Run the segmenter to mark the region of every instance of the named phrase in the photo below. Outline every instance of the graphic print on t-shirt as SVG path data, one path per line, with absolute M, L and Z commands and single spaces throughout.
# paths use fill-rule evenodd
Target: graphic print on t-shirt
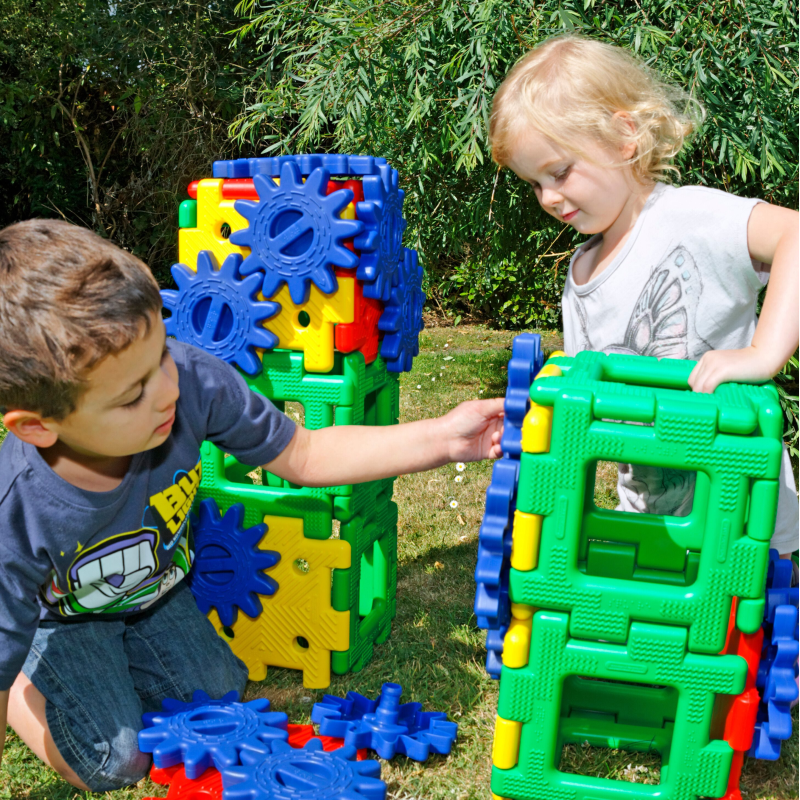
M 595 350 L 600 349 L 604 352 L 685 359 L 697 359 L 712 347 L 697 332 L 696 324 L 698 308 L 703 286 L 694 258 L 685 248 L 679 245 L 670 252 L 652 272 L 635 305 L 621 342 L 598 347 L 592 345 L 588 318 L 580 296 L 575 295 L 575 309 L 580 320 L 583 349 Z
M 54 575 L 42 592 L 46 604 L 66 616 L 88 613 L 115 613 L 145 609 L 176 585 L 188 572 L 194 556 L 187 516 L 200 482 L 201 466 L 199 462 L 191 471 L 180 470 L 173 477 L 174 484 L 152 497 L 144 512 L 140 529 L 111 536 L 87 548 L 78 545 L 76 556 L 67 572 L 67 587 L 60 587 Z

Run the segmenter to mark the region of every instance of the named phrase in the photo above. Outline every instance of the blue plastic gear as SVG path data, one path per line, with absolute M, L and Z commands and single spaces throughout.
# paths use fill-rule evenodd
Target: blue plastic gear
M 172 314 L 165 322 L 166 332 L 180 341 L 196 346 L 240 368 L 249 375 L 257 375 L 261 369 L 261 363 L 252 348 L 273 349 L 278 342 L 277 337 L 260 325 L 263 321 L 272 317 L 281 309 L 278 303 L 254 299 L 261 288 L 262 277 L 254 275 L 240 280 L 239 273 L 243 258 L 238 254 L 229 255 L 218 270 L 215 256 L 209 251 L 200 251 L 197 260 L 197 272 L 182 264 L 172 265 L 171 272 L 179 290 L 161 290 L 164 307 Z
M 508 381 L 504 407 L 504 430 L 501 442 L 502 451 L 512 458 L 519 458 L 521 454 L 521 431 L 523 422 L 530 405 L 530 388 L 535 377 L 542 368 L 544 361 L 539 334 L 525 333 L 515 337 L 512 346 L 512 355 L 507 368 Z
M 280 185 L 264 175 L 255 175 L 253 181 L 260 201 L 239 200 L 235 202 L 235 210 L 249 221 L 249 227 L 231 233 L 230 243 L 252 249 L 240 268 L 244 275 L 264 270 L 262 293 L 271 298 L 284 283 L 288 284 L 292 301 L 299 305 L 308 301 L 311 282 L 327 295 L 337 290 L 337 283 L 333 267 L 354 268 L 360 261 L 355 254 L 343 246 L 343 240 L 357 236 L 365 225 L 357 220 L 343 220 L 338 216 L 353 199 L 352 191 L 345 189 L 326 195 L 329 173 L 324 167 L 312 171 L 304 183 L 298 165 L 293 161 L 286 161 L 281 168 Z
M 222 518 L 214 500 L 208 497 L 199 504 L 199 517 L 192 514 L 191 521 L 194 540 L 195 558 L 187 580 L 199 609 L 206 615 L 214 606 L 223 625 L 230 626 L 235 623 L 237 607 L 253 619 L 262 612 L 262 605 L 258 595 L 272 595 L 279 587 L 274 579 L 263 574 L 263 570 L 273 567 L 280 561 L 280 553 L 257 548 L 267 529 L 266 524 L 259 524 L 245 530 L 242 526 L 244 518 L 244 506 L 240 503 L 232 505 Z
M 402 274 L 397 273 L 403 258 L 402 237 L 407 224 L 403 216 L 404 191 L 399 189 L 399 173 L 386 164 L 380 166 L 377 175 L 364 176 L 362 184 L 365 199 L 356 205 L 357 218 L 364 223 L 364 231 L 354 239 L 354 246 L 362 252 L 356 277 L 363 282 L 363 296 L 388 302 L 394 288 L 402 280 Z
M 378 698 L 373 701 L 356 692 L 348 692 L 345 699 L 326 694 L 321 702 L 315 704 L 312 710 L 311 721 L 320 725 L 320 735 L 344 738 L 346 746 L 375 749 L 379 756 L 388 760 L 398 752 L 416 761 L 425 761 L 431 752 L 448 755 L 457 736 L 457 723 L 448 721 L 445 712 L 422 712 L 420 703 L 399 704 L 402 687 L 395 683 L 384 683 Z
M 791 707 L 798 697 L 798 603 L 800 592 L 797 587 L 792 587 L 792 564 L 790 560 L 781 559 L 774 548 L 770 553 L 770 561 L 768 569 L 764 623 L 764 644 L 756 682 L 761 701 L 759 705 L 750 756 L 763 760 L 777 760 L 780 755 L 782 742 L 790 738 L 792 731 Z
M 306 176 L 320 167 L 327 169 L 331 175 L 342 176 L 358 176 L 378 174 L 380 167 L 388 163 L 384 157 L 363 156 L 340 154 L 300 154 L 275 157 L 241 159 L 213 162 L 213 178 L 253 178 L 257 175 L 264 175 L 272 177 L 280 177 L 282 165 L 290 161 L 298 166 L 302 175 Z
M 487 672 L 495 679 L 499 679 L 504 636 L 510 622 L 509 580 L 513 522 L 519 473 L 519 460 L 504 458 L 495 462 L 491 481 L 486 493 L 485 511 L 479 534 L 478 557 L 475 573 L 477 587 L 474 607 L 479 628 L 487 629 Z
M 385 800 L 387 787 L 380 777 L 380 763 L 371 760 L 355 761 L 356 751 L 347 747 L 325 752 L 320 739 L 311 739 L 302 749 L 296 749 L 283 742 L 274 743 L 272 754 L 262 759 L 253 759 L 243 754 L 243 765 L 226 769 L 222 773 L 225 800 L 360 800 Z
M 389 301 L 385 307 L 378 324 L 379 330 L 385 333 L 381 346 L 381 356 L 386 363 L 387 370 L 393 372 L 411 371 L 413 360 L 419 353 L 419 334 L 423 327 L 422 313 L 426 297 L 422 289 L 423 271 L 418 262 L 417 251 L 403 248 L 398 285 L 392 289 Z
M 153 760 L 157 768 L 167 768 L 183 762 L 187 778 L 198 778 L 212 765 L 220 770 L 239 764 L 242 757 L 263 757 L 269 755 L 277 742 L 285 742 L 288 738 L 286 713 L 269 712 L 270 702 L 264 697 L 245 703 L 238 702 L 239 694 L 233 690 L 218 700 L 212 700 L 204 691 L 196 691 L 190 704 L 168 698 L 162 702 L 163 711 L 144 714 L 142 718 L 144 729 L 138 733 L 139 748 L 143 752 L 153 754 Z

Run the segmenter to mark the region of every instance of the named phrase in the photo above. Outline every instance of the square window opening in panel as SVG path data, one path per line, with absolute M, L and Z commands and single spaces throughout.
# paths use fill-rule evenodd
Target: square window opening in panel
M 586 678 L 573 675 L 564 680 L 556 753 L 560 772 L 625 782 L 655 785 L 661 783 L 661 770 L 668 765 L 679 692 L 674 688 Z

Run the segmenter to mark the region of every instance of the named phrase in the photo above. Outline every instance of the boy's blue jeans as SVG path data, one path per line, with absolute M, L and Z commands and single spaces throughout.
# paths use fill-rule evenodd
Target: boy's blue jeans
M 182 582 L 149 610 L 122 620 L 91 619 L 85 622 L 41 622 L 22 671 L 46 698 L 46 718 L 55 743 L 66 762 L 89 788 L 96 792 L 113 790 L 140 781 L 147 773 L 152 759 L 139 751 L 137 739 L 142 712 L 160 710 L 164 697 L 190 702 L 193 692 L 200 688 L 216 699 L 232 689 L 243 693 L 247 680 L 247 670 L 197 607 L 189 588 Z

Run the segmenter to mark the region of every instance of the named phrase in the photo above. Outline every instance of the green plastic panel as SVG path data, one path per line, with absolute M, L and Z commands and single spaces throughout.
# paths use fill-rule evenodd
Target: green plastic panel
M 510 769 L 493 768 L 491 788 L 497 796 L 519 800 L 625 800 L 694 800 L 699 797 L 720 797 L 725 793 L 733 752 L 725 741 L 708 739 L 715 695 L 740 693 L 744 687 L 747 664 L 738 656 L 711 656 L 687 651 L 687 629 L 634 621 L 626 645 L 569 638 L 569 614 L 541 611 L 534 614 L 529 664 L 519 669 L 502 668 L 499 704 L 499 717 L 522 723 L 517 765 Z M 661 784 L 646 785 L 561 772 L 558 768 L 563 743 L 580 740 L 582 726 L 597 744 L 609 745 L 617 736 L 619 747 L 642 750 L 642 744 L 631 744 L 637 730 L 653 737 L 653 746 L 662 756 Z M 574 699 L 566 695 L 575 688 L 576 677 L 629 683 L 630 690 L 585 681 Z M 606 734 L 600 734 L 602 726 L 586 722 L 590 712 L 606 716 Z
M 626 642 L 631 620 L 688 626 L 691 652 L 718 653 L 724 645 L 732 597 L 738 597 L 737 626 L 750 633 L 760 625 L 770 535 L 774 526 L 781 451 L 782 415 L 775 386 L 721 385 L 713 395 L 691 393 L 686 382 L 695 362 L 584 352 L 573 359 L 555 359 L 565 374 L 540 378 L 531 387 L 532 402 L 554 408 L 550 452 L 522 454 L 517 509 L 544 516 L 537 568 L 526 573 L 511 569 L 510 588 L 512 602 L 570 612 L 570 633 L 578 638 Z M 685 518 L 598 510 L 594 503 L 594 479 L 597 461 L 620 461 L 696 472 L 695 494 L 691 513 Z

